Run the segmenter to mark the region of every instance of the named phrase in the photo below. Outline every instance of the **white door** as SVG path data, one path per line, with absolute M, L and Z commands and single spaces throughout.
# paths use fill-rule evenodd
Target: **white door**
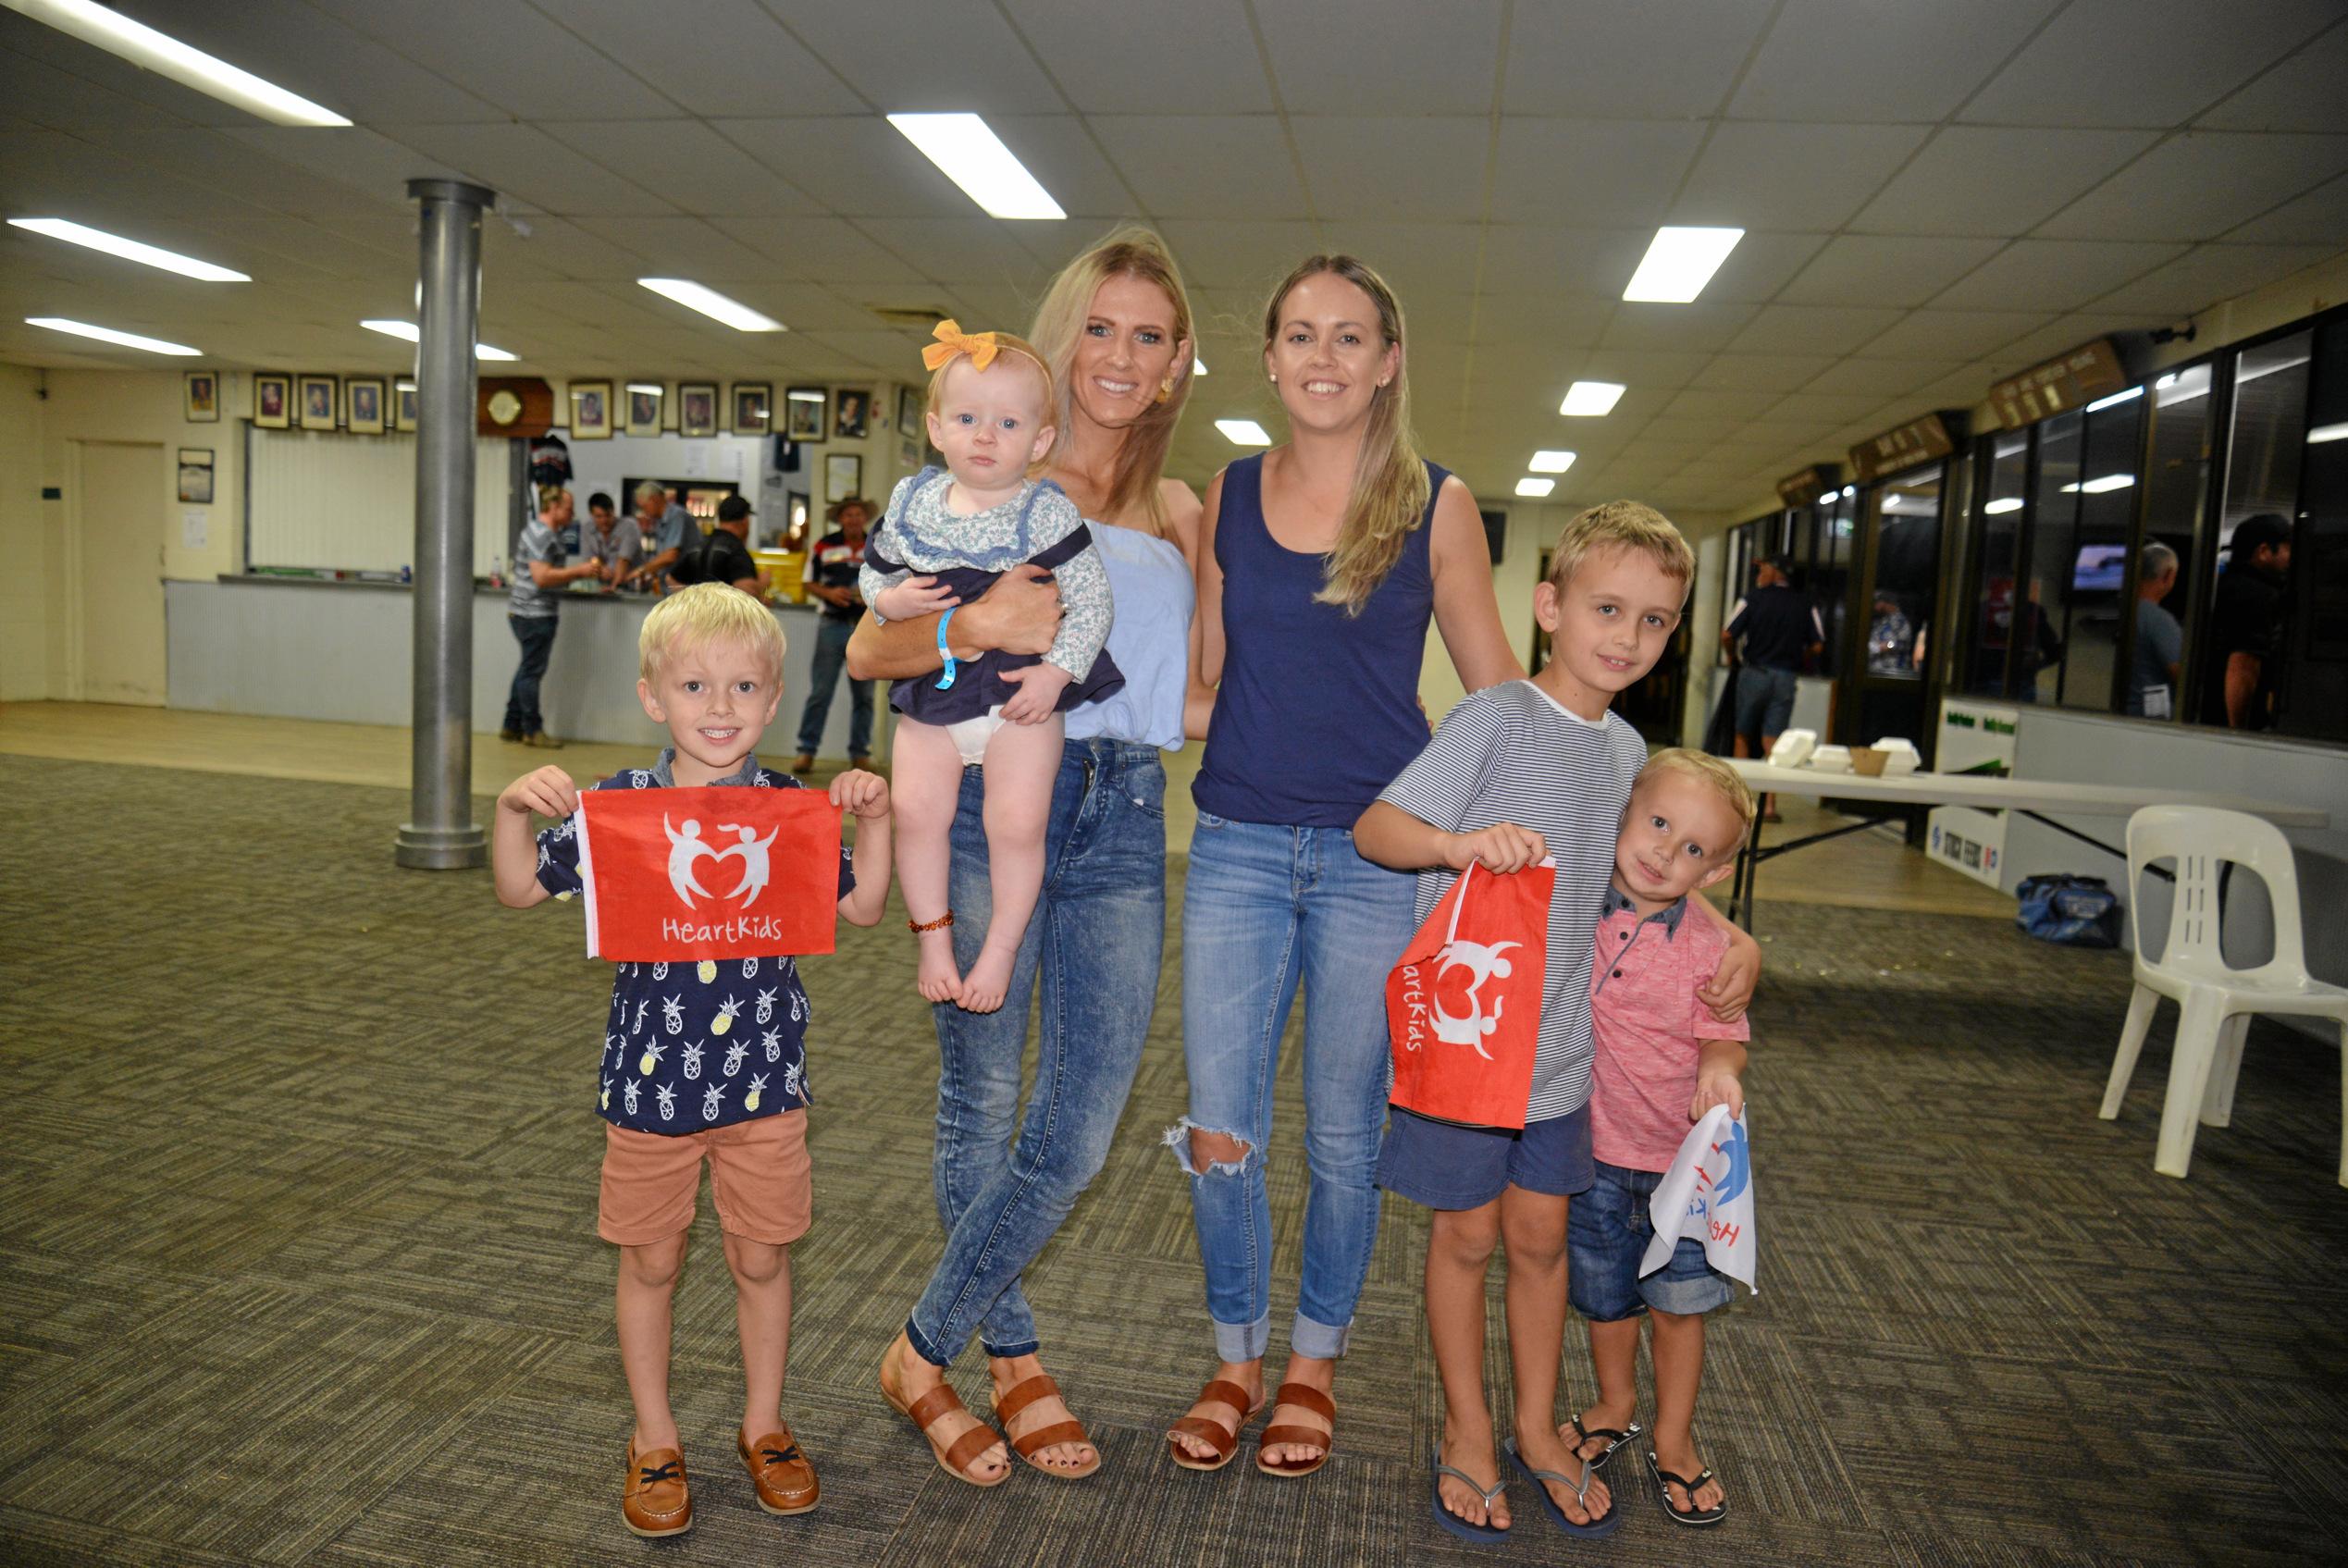
M 162 579 L 166 513 L 166 474 L 162 446 L 86 442 L 80 444 L 80 582 L 81 695 L 84 700 L 161 706 L 166 700 L 166 642 Z

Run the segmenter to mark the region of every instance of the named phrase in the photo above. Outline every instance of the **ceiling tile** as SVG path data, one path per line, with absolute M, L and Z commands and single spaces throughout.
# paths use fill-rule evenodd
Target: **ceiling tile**
M 1528 352 L 1550 355 L 1563 348 L 1587 348 L 1597 343 L 1618 302 L 1563 294 L 1514 294 L 1488 293 L 1480 297 L 1473 338 L 1476 344 L 1523 345 Z
M 1701 302 L 1690 304 L 1621 303 L 1611 317 L 1599 344 L 1606 348 L 1719 351 L 1736 337 L 1761 308 L 1749 301 Z
M 1302 213 L 1305 195 L 1279 119 L 1269 115 L 1242 117 L 1094 115 L 1086 122 L 1138 196 L 1143 210 L 1155 217 L 1220 217 L 1234 211 Z
M 2338 19 L 2337 0 L 2267 0 L 2255 5 L 2208 5 L 2200 0 L 2073 0 L 1958 115 L 1963 121 L 1993 124 L 2166 128 L 2184 122 Z
M 814 56 L 775 17 L 751 0 L 664 0 L 654 6 L 637 0 L 533 0 L 538 9 L 698 114 L 743 110 L 763 115 L 853 114 L 869 108 L 866 97 Z M 591 115 L 600 105 L 575 104 L 553 117 L 578 118 Z
M 520 120 L 571 117 L 585 105 L 615 118 L 659 118 L 682 113 L 683 104 L 617 64 L 592 44 L 561 26 L 524 23 L 500 6 L 446 5 L 439 0 L 309 0 L 311 4 L 369 39 Z M 439 118 L 439 113 L 396 93 L 376 118 L 414 125 Z M 689 94 L 689 85 L 679 82 L 677 93 Z
M 1868 201 L 1930 132 L 1923 127 L 1729 122 L 1717 125 L 1670 210 L 1669 222 L 1792 230 L 1837 229 Z
M 2016 241 L 1931 301 L 1936 308 L 1965 310 L 2042 308 L 2070 311 L 2182 253 L 2190 247 L 2181 244 L 2026 240 Z
M 1511 115 L 1501 122 L 1490 212 L 1496 221 L 1531 224 L 1560 223 L 1580 228 L 1650 228 L 1662 220 L 1671 191 L 1678 186 L 1703 136 L 1700 123 L 1531 118 Z
M 1954 126 L 1942 129 L 1851 222 L 1852 228 L 1866 233 L 2005 235 L 2026 232 L 2156 142 L 2158 133 L 2145 130 L 2051 130 Z
M 710 122 L 723 136 L 778 170 L 831 213 L 849 217 L 978 214 L 978 207 L 883 117 L 865 116 L 755 119 L 717 119 Z
M 1731 391 L 1758 391 L 1778 393 L 1797 389 L 1836 362 L 1826 355 L 1758 353 L 1724 353 L 1715 358 L 1690 384 L 1696 388 Z
M 862 231 L 930 278 L 951 284 L 956 281 L 1032 283 L 1049 271 L 1016 228 L 1026 228 L 974 213 L 970 216 L 865 218 L 859 225 Z
M 1002 0 L 1012 21 L 1077 109 L 1083 113 L 1144 116 L 1269 114 L 1274 105 L 1242 0 L 1186 0 L 1180 6 L 1130 6 L 1118 10 L 1114 25 L 1104 25 L 1098 0 Z
M 1159 230 L 1173 252 L 1187 285 L 1195 292 L 1202 289 L 1232 289 L 1255 302 L 1240 319 L 1261 311 L 1263 295 L 1298 264 L 1319 249 L 1312 226 L 1299 220 L 1256 221 L 1168 220 Z
M 1847 235 L 1833 239 L 1777 297 L 1783 303 L 1916 306 L 1987 259 L 2004 243 L 1998 240 L 1961 238 L 1901 238 Z
M 2348 98 L 2344 98 L 2340 84 L 2348 81 L 2348 20 L 2280 62 L 2203 116 L 2196 123 L 2201 128 L 2218 130 L 2324 132 L 2348 131 Z
M 1768 15 L 1768 7 L 1749 0 L 1679 0 L 1666 6 L 1641 0 L 1515 0 L 1508 32 L 1503 111 L 1512 115 L 1562 115 L 1650 119 L 1699 118 L 1715 113 Z
M 1291 126 L 1311 192 L 1312 209 L 1326 220 L 1470 220 L 1484 216 L 1484 170 L 1490 130 L 1489 119 L 1459 117 L 1360 117 L 1330 116 L 1292 120 Z
M 1877 0 L 1788 0 L 1753 60 L 1727 112 L 1740 117 L 1788 120 L 1932 122 L 1952 112 L 2058 4 L 2059 0 L 1971 0 L 1964 6 L 1885 7 Z
M 647 190 L 656 190 L 683 211 L 703 216 L 763 216 L 808 214 L 822 210 L 813 200 L 702 121 L 690 119 L 612 121 L 549 121 L 542 126 L 548 134 L 603 167 Z
M 2138 311 L 2179 318 L 2195 315 L 2212 304 L 2279 280 L 2337 253 L 2337 246 L 2211 244 L 2204 246 L 2094 302 L 2096 312 Z
M 1496 85 L 1501 7 L 1499 0 L 1448 0 L 1434 6 L 1420 0 L 1349 0 L 1336 15 L 1325 0 L 1254 0 L 1254 12 L 1269 55 L 1281 105 L 1293 115 L 1353 117 L 1374 112 L 1415 116 L 1488 115 Z M 1407 68 L 1378 74 L 1374 89 L 1365 76 L 1366 58 L 1407 63 Z
M 622 215 L 669 215 L 678 210 L 671 204 L 604 168 L 530 124 L 483 124 L 479 125 L 389 126 L 382 128 L 389 138 L 414 149 L 500 193 L 540 209 L 562 214 Z
M 2181 135 L 2167 141 L 2042 225 L 2038 233 L 2052 238 L 2179 241 L 2210 238 L 2309 190 L 2348 167 L 2348 137 L 2215 132 Z
M 815 56 L 881 112 L 977 112 L 991 115 L 1059 110 L 1065 101 L 1013 28 L 995 6 L 960 0 L 891 0 L 884 11 L 827 0 L 764 0 L 764 4 Z
M 1872 395 L 1881 400 L 1912 391 L 1917 386 L 1962 367 L 1959 362 L 1948 359 L 1876 359 L 1853 357 L 1841 360 L 1801 386 L 1803 391 Z
M 1664 409 L 1668 416 L 1697 417 L 1723 421 L 1743 421 L 1755 416 L 1778 401 L 1778 394 L 1769 390 L 1729 390 L 1692 388 L 1677 392 Z
M 1418 296 L 1458 291 L 1461 279 L 1470 274 L 1477 239 L 1477 228 L 1467 223 L 1387 222 L 1327 224 L 1324 233 L 1331 252 L 1349 253 L 1366 262 L 1384 278 L 1407 309 Z
M 822 282 L 871 281 L 906 282 L 920 280 L 924 275 L 849 222 L 834 217 L 780 218 L 719 218 L 711 220 L 712 227 L 759 252 L 775 264 L 781 276 Z
M 1930 357 L 1934 358 L 1972 358 L 1993 352 L 2008 342 L 2053 320 L 2054 312 L 1916 310 L 1898 324 L 1863 345 L 1867 358 Z
M 2223 238 L 2230 241 L 2255 241 L 2323 243 L 2348 249 L 2348 175 L 2343 175 L 2230 231 Z
M 1727 347 L 1731 352 L 1838 354 L 1848 352 L 1898 321 L 1903 313 L 1896 309 L 1773 304 L 1764 307 Z

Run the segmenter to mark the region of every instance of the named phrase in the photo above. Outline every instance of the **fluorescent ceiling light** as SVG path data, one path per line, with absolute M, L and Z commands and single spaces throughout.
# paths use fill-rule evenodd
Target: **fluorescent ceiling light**
M 420 330 L 416 324 L 398 319 L 364 319 L 358 324 L 365 328 L 413 343 L 420 342 Z M 477 360 L 505 362 L 517 360 L 518 356 L 501 349 L 476 342 L 474 350 Z
M 1610 412 L 1626 389 L 1624 385 L 1597 381 L 1576 380 L 1570 388 L 1559 409 L 1560 414 L 1579 417 L 1602 416 Z
M 977 114 L 965 113 L 889 114 L 889 122 L 988 214 L 1001 219 L 1063 219 L 1065 212 Z
M 1994 500 L 1986 503 L 1983 509 L 1986 513 L 1994 515 L 2001 515 L 2021 510 L 2025 502 L 2020 498 L 2009 497 Z
M 660 394 L 664 390 L 663 385 L 659 383 L 640 382 L 633 381 L 625 384 L 625 389 L 631 393 Z
M 2132 487 L 2135 481 L 2133 475 L 2129 474 L 2115 474 L 2101 476 L 2080 483 L 2068 484 L 2060 488 L 2063 493 L 2074 493 L 2099 494 Z
M 1527 465 L 1531 472 L 1539 474 L 1562 474 L 1567 471 L 1576 460 L 1577 454 L 1572 451 L 1544 450 L 1535 451 Z
M 2159 377 L 2156 383 L 2156 389 L 2164 389 L 2175 384 L 2179 378 L 2177 374 L 2172 372 L 2166 374 Z
M 2090 414 L 2130 401 L 2143 395 L 2144 388 L 2140 385 L 2091 402 L 2086 407 L 2085 412 Z
M 1846 492 L 1838 488 L 1824 493 L 1820 498 L 1820 504 L 1824 504 L 1835 502 L 1842 499 Z
M 0 4 L 155 73 L 278 125 L 340 127 L 352 124 L 344 117 L 90 0 L 0 0 Z
M 1519 479 L 1515 487 L 1515 494 L 1520 497 L 1534 499 L 1545 498 L 1552 492 L 1556 483 L 1555 479 L 1547 477 L 1526 477 Z
M 195 348 L 59 317 L 27 317 L 27 324 L 131 348 L 158 353 L 181 356 L 194 356 L 202 352 Z
M 1743 236 L 1742 228 L 1661 227 L 1622 297 L 1628 302 L 1692 302 Z
M 249 275 L 59 218 L 8 218 L 9 225 L 201 280 L 212 282 L 250 282 Z
M 2305 438 L 2306 444 L 2324 444 L 2348 438 L 2348 421 L 2317 426 L 2310 430 Z
M 1271 444 L 1271 438 L 1257 422 L 1248 419 L 1218 419 L 1214 422 L 1217 429 L 1235 444 L 1245 446 L 1267 446 Z
M 639 285 L 743 332 L 767 332 L 786 330 L 784 325 L 698 282 L 679 278 L 638 278 Z

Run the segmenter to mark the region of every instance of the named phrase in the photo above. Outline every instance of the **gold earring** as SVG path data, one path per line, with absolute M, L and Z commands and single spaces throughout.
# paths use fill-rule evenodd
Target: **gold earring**
M 1160 389 L 1157 394 L 1155 401 L 1160 403 L 1169 401 L 1174 386 L 1173 378 L 1169 376 L 1162 379 Z

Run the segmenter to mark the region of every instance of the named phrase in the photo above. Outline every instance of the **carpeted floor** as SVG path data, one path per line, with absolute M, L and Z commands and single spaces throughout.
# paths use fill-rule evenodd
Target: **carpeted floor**
M 1150 1051 L 1110 1164 L 1031 1278 L 1051 1364 L 1107 1456 L 1100 1477 L 1072 1486 L 1023 1471 L 995 1493 L 952 1482 L 871 1390 L 871 1367 L 934 1256 L 928 1163 L 933 1045 L 898 931 L 845 931 L 838 957 L 810 963 L 818 1228 L 799 1249 L 789 1411 L 825 1482 L 822 1511 L 789 1522 L 758 1512 L 728 1450 L 738 1402 L 730 1291 L 706 1205 L 679 1300 L 675 1385 L 699 1512 L 692 1535 L 652 1546 L 621 1531 L 615 1496 L 628 1415 L 610 1321 L 611 1255 L 592 1232 L 599 1135 L 590 1103 L 606 971 L 582 957 L 575 909 L 500 910 L 483 874 L 403 874 L 389 858 L 399 795 L 352 787 L 0 757 L 19 826 L 0 836 L 0 1050 L 9 1126 L 0 1147 L 0 1561 L 26 1562 L 495 1564 L 647 1561 L 830 1564 L 1390 1564 L 1474 1561 L 1775 1563 L 2300 1562 L 2331 1555 L 2348 1488 L 2348 1194 L 2337 1186 L 2338 1054 L 2262 1024 L 2254 1031 L 2233 1128 L 2203 1131 L 2190 1182 L 2149 1170 L 2170 1021 L 2158 1026 L 2119 1122 L 2093 1116 L 2126 998 L 2125 959 L 2038 946 L 1991 922 L 1774 904 L 1752 1089 L 1763 1292 L 1716 1321 L 1698 1436 L 1735 1498 L 1731 1522 L 1704 1537 L 1671 1526 L 1644 1487 L 1625 1486 L 1626 1527 L 1600 1547 L 1566 1543 L 1520 1494 L 1516 1538 L 1499 1553 L 1468 1552 L 1427 1518 L 1425 1459 L 1439 1408 L 1416 1286 L 1423 1216 L 1391 1204 L 1340 1391 L 1340 1449 L 1310 1481 L 1171 1470 L 1158 1437 L 1208 1368 L 1187 1194 L 1155 1139 L 1183 1103 L 1172 951 Z M 1291 1292 L 1303 1175 L 1291 1057 L 1285 1121 L 1272 1149 L 1280 1287 Z M 1592 1389 L 1578 1327 L 1565 1345 L 1569 1401 Z

